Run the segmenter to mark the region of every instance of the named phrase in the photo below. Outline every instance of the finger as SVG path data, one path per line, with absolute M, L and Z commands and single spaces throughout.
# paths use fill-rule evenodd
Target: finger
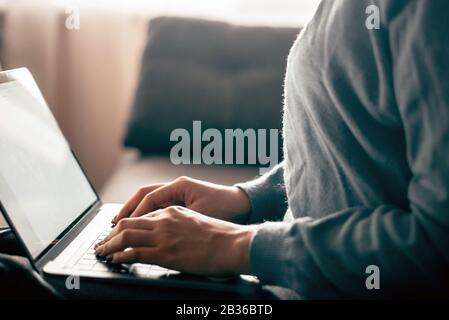
M 99 246 L 96 250 L 96 254 L 103 256 L 108 256 L 116 252 L 119 252 L 131 247 L 151 247 L 156 245 L 153 232 L 147 230 L 131 229 L 126 229 L 114 237 L 110 240 Z
M 128 250 L 120 252 L 117 252 L 112 255 L 112 262 L 119 264 L 127 264 L 138 263 L 155 264 L 158 256 L 157 249 L 153 247 L 140 247 L 136 248 L 132 248 Z
M 122 208 L 117 215 L 113 218 L 112 223 L 116 224 L 119 221 L 124 218 L 129 216 L 136 208 L 141 201 L 145 196 L 147 194 L 157 189 L 164 185 L 163 183 L 158 183 L 160 184 L 154 184 L 142 187 L 128 200 L 126 202 Z
M 154 222 L 153 222 L 148 219 L 137 219 L 125 218 L 121 220 L 118 223 L 104 239 L 98 243 L 95 247 L 96 248 L 101 245 L 108 241 L 112 238 L 117 235 L 121 232 L 127 229 L 145 229 L 149 230 L 153 228 L 154 226 Z
M 160 208 L 162 204 L 169 202 L 177 201 L 181 201 L 183 199 L 179 199 L 178 189 L 176 183 L 170 183 L 165 185 L 164 185 L 151 192 L 146 195 L 131 215 L 131 217 L 138 217 L 155 210 Z

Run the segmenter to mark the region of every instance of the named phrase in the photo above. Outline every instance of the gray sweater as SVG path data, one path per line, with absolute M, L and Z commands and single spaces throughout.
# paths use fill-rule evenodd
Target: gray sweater
M 365 297 L 384 297 L 408 294 L 427 294 L 449 289 L 449 0 L 324 0 L 313 19 L 301 33 L 290 53 L 285 83 L 284 131 L 284 162 L 268 174 L 254 181 L 239 185 L 250 197 L 252 208 L 250 223 L 261 223 L 252 241 L 250 252 L 250 271 L 264 283 L 291 288 L 306 298 Z M 366 9 L 372 2 L 380 8 L 380 29 L 369 30 L 364 24 L 368 16 Z M 380 289 L 368 290 L 366 268 L 371 265 L 379 267 Z

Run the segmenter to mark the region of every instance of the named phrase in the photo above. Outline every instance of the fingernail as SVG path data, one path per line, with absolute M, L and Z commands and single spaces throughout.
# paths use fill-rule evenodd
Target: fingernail
M 100 246 L 98 246 L 95 250 L 95 254 L 97 255 L 101 255 L 103 251 L 103 248 Z
M 101 241 L 97 242 L 94 247 L 95 249 L 102 245 L 104 241 L 102 239 Z
M 105 262 L 105 257 L 98 255 L 96 257 L 98 261 L 103 262 Z

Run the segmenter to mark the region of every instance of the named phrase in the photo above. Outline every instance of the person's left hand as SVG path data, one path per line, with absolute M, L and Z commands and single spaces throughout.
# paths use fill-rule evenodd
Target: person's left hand
M 208 275 L 224 275 L 248 273 L 249 246 L 255 227 L 239 225 L 209 217 L 180 206 L 172 206 L 167 208 L 155 211 L 143 216 L 135 218 L 125 218 L 119 221 L 117 225 L 106 238 L 97 245 L 96 254 L 107 257 L 114 263 L 120 263 L 125 264 L 138 263 L 154 264 L 188 273 Z

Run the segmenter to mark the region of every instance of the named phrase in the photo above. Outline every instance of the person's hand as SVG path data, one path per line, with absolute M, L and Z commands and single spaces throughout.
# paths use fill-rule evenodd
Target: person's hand
M 142 187 L 126 202 L 121 210 L 118 214 L 111 222 L 115 224 L 125 217 L 138 217 L 158 209 L 166 208 L 173 205 L 180 205 L 197 212 L 219 219 L 231 221 L 248 215 L 250 211 L 250 204 L 249 200 L 244 192 L 236 187 L 227 186 L 210 183 L 186 177 L 181 177 L 171 182 L 163 184 L 155 184 Z
M 170 206 L 137 218 L 122 218 L 108 236 L 96 246 L 96 254 L 107 257 L 110 262 L 125 264 L 138 263 L 154 264 L 188 273 L 208 275 L 224 275 L 248 273 L 248 263 L 249 247 L 255 226 L 244 226 L 209 217 L 181 206 Z

